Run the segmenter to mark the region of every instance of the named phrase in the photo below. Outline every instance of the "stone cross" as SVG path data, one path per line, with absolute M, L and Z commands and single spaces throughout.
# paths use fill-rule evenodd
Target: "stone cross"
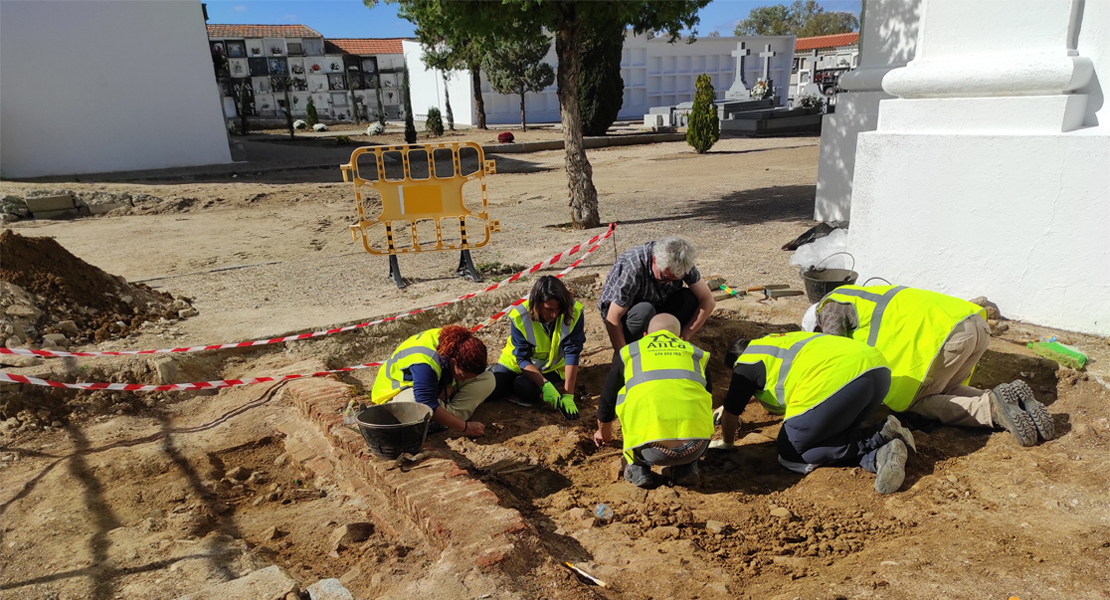
M 776 52 L 772 51 L 770 44 L 765 44 L 765 50 L 758 55 L 763 59 L 763 78 L 770 89 L 771 82 L 769 75 L 770 64 L 771 58 L 777 56 Z
M 739 42 L 737 50 L 731 51 L 731 55 L 736 58 L 736 76 L 735 80 L 740 82 L 746 87 L 748 86 L 744 80 L 745 67 L 744 65 L 746 57 L 750 55 L 751 51 L 745 47 L 747 43 L 743 42 Z

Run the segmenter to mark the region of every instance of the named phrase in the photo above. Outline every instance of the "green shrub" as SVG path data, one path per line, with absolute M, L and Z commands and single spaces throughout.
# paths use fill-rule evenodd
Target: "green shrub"
M 623 103 L 624 87 L 620 66 L 625 32 L 623 25 L 618 23 L 610 27 L 598 26 L 584 35 L 584 41 L 579 50 L 579 106 L 583 135 L 592 136 L 604 135 L 616 119 Z
M 696 89 L 694 103 L 690 114 L 686 138 L 688 143 L 698 153 L 705 153 L 718 141 L 720 134 L 719 120 L 715 103 L 715 92 L 709 76 L 703 73 L 696 79 Z
M 318 122 L 318 116 L 316 108 L 313 101 L 311 97 L 308 100 L 306 107 L 307 119 L 306 119 L 308 127 L 314 127 Z
M 425 126 L 425 131 L 432 136 L 438 137 L 444 135 L 444 126 L 441 114 L 437 107 L 430 107 L 428 110 Z
M 353 142 L 350 137 L 346 135 L 340 135 L 335 137 L 335 144 L 338 146 L 349 145 Z

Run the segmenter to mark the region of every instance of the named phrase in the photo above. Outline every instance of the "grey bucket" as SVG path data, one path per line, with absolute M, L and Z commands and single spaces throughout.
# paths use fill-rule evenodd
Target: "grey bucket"
M 389 402 L 363 408 L 356 414 L 356 422 L 362 435 L 372 454 L 380 458 L 395 459 L 405 453 L 413 454 L 418 453 L 425 440 L 433 411 L 425 405 L 413 402 Z
M 854 269 L 854 257 L 846 252 L 839 252 L 831 255 L 822 260 L 818 265 L 812 266 L 807 270 L 800 270 L 799 274 L 804 281 L 808 298 L 811 303 L 817 303 L 826 295 L 837 287 L 854 284 L 858 278 L 858 273 L 850 269 L 830 269 L 818 268 L 824 261 L 838 254 L 845 254 L 852 258 L 852 265 Z

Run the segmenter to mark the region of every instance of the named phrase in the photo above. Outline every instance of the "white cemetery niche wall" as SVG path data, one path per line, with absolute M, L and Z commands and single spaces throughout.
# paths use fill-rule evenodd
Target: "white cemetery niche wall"
M 872 131 L 877 127 L 880 101 L 894 97 L 882 90 L 882 81 L 886 74 L 910 61 L 915 55 L 921 11 L 921 0 L 868 0 L 863 6 L 858 67 L 840 77 L 838 84 L 842 91 L 837 95 L 835 113 L 824 115 L 822 123 L 814 219 L 819 222 L 850 220 L 857 137 L 861 132 Z
M 446 102 L 445 93 L 449 93 L 453 116 L 457 125 L 472 125 L 477 121 L 473 106 L 470 72 L 464 71 L 455 71 L 450 74 L 445 88 L 442 72 L 427 68 L 423 61 L 423 50 L 416 41 L 402 41 L 403 55 L 377 55 L 379 72 L 402 67 L 408 61 L 414 112 L 423 117 L 431 105 L 439 108 L 444 117 L 444 122 L 446 127 Z M 383 89 L 383 100 L 388 118 L 393 119 L 400 115 L 399 88 L 392 88 L 388 90 Z M 376 100 L 370 90 L 368 106 L 372 112 L 376 110 Z M 399 74 L 382 73 L 390 78 L 397 77 L 397 83 L 401 82 Z M 386 92 L 394 94 L 395 100 L 391 100 L 386 97 Z
M 985 295 L 1008 317 L 1066 329 L 1110 336 L 1110 200 L 1105 172 L 1110 160 L 1110 123 L 1100 82 L 1110 80 L 1110 3 L 1069 0 L 976 1 L 925 0 L 917 56 L 907 66 L 890 72 L 882 81 L 883 90 L 898 97 L 880 102 L 877 130 L 858 135 L 849 244 L 862 278 L 877 275 L 899 284 L 931 289 L 964 298 Z

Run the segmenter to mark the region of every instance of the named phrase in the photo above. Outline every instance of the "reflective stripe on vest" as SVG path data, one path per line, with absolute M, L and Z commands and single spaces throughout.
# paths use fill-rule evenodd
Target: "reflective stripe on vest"
M 966 301 L 935 292 L 902 286 L 843 286 L 834 290 L 821 301 L 818 311 L 829 302 L 853 305 L 856 311 L 860 327 L 848 334 L 854 339 L 866 343 L 882 352 L 892 372 L 892 385 L 884 403 L 894 411 L 904 411 L 917 399 L 932 365 L 943 350 L 944 344 L 962 321 L 977 314 L 985 320 L 985 309 Z M 970 380 L 970 376 L 962 382 L 965 386 Z
M 785 334 L 774 334 L 753 341 L 737 360 L 737 364 L 764 364 L 766 380 L 764 388 L 755 393 L 758 400 L 770 412 L 784 415 L 785 420 L 805 412 L 832 396 L 846 385 L 868 371 L 879 369 L 888 370 L 881 352 L 849 338 L 806 332 L 793 332 Z
M 778 380 L 775 389 L 775 398 L 781 407 L 785 408 L 785 382 L 788 375 L 798 354 L 804 346 L 819 336 L 814 336 L 796 342 L 787 348 L 765 345 L 749 345 L 744 353 L 767 354 L 777 357 L 782 361 L 779 370 Z
M 633 461 L 632 451 L 637 448 L 654 442 L 712 438 L 714 429 L 711 394 L 705 389 L 706 379 L 705 372 L 709 354 L 665 330 L 649 334 L 640 340 L 622 348 L 620 354 L 625 384 L 618 393 L 616 411 L 621 423 L 625 460 Z
M 404 379 L 406 369 L 417 363 L 427 364 L 432 368 L 437 377 L 441 376 L 445 365 L 435 349 L 438 344 L 438 334 L 441 329 L 431 329 L 414 335 L 405 340 L 378 371 L 371 390 L 371 400 L 379 404 L 389 401 L 401 390 L 412 386 L 412 382 Z
M 548 336 L 542 325 L 538 325 L 531 319 L 529 311 L 529 303 L 526 301 L 510 310 L 509 316 L 512 326 L 521 330 L 527 341 L 534 349 L 534 353 L 544 351 L 540 347 L 541 342 L 547 344 L 546 351 L 547 356 L 544 363 L 534 365 L 543 373 L 550 372 L 564 366 L 565 357 L 562 345 L 582 316 L 582 305 L 575 301 L 572 311 L 571 323 L 567 323 L 563 314 L 557 317 L 559 327 L 557 332 L 553 331 L 552 335 Z M 513 353 L 514 349 L 511 333 L 497 362 L 515 372 L 520 372 L 516 357 Z M 542 332 L 543 340 L 538 339 L 536 331 L 537 327 Z
M 638 385 L 651 381 L 656 381 L 668 379 L 688 379 L 695 382 L 704 387 L 706 382 L 700 363 L 705 351 L 695 347 L 692 356 L 692 369 L 688 371 L 684 369 L 660 369 L 644 372 L 642 365 L 642 359 L 639 345 L 634 344 L 628 346 L 632 375 L 626 382 L 617 398 L 617 405 L 623 404 L 628 391 Z
M 868 338 L 866 342 L 870 347 L 875 347 L 884 314 L 894 296 L 903 290 L 908 289 L 904 286 L 896 286 L 881 294 L 877 294 L 860 289 L 849 289 L 837 288 L 834 293 L 849 296 L 853 296 L 873 301 L 875 305 L 871 315 Z

